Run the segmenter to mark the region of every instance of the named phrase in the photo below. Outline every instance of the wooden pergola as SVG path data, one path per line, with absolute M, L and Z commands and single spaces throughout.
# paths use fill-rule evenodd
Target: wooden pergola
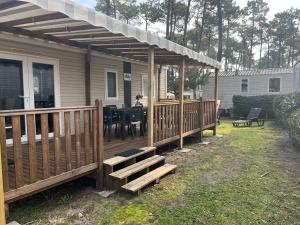
M 218 91 L 218 72 L 221 66 L 219 62 L 187 48 L 148 32 L 142 31 L 135 27 L 123 23 L 93 10 L 77 4 L 69 0 L 47 0 L 43 1 L 33 0 L 26 0 L 22 1 L 14 0 L 0 0 L 0 34 L 10 34 L 29 37 L 69 47 L 79 49 L 85 52 L 85 75 L 86 105 L 91 105 L 91 53 L 98 52 L 115 57 L 120 57 L 135 61 L 148 63 L 148 97 L 148 118 L 148 146 L 153 146 L 153 133 L 154 105 L 154 79 L 157 65 L 177 65 L 179 68 L 179 123 L 179 148 L 183 147 L 183 111 L 184 103 L 183 99 L 184 87 L 184 77 L 186 66 L 201 67 L 215 69 L 215 85 L 214 90 L 215 110 L 216 108 Z M 4 225 L 4 207 L 3 188 L 0 184 L 0 223 Z M 0 183 L 2 183 L 2 173 L 0 164 Z

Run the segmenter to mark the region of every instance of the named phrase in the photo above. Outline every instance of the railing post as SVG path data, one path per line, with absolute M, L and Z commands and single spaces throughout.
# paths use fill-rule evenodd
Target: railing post
M 214 106 L 214 121 L 215 125 L 213 131 L 213 135 L 216 135 L 217 125 L 217 109 L 218 93 L 218 75 L 219 69 L 215 69 L 215 79 L 214 94 L 214 101 L 215 99 Z
M 204 117 L 204 108 L 203 99 L 204 98 L 200 97 L 200 119 L 199 117 L 200 123 L 200 138 L 201 142 L 203 138 L 203 133 Z
M 1 154 L 2 150 L 1 149 L 1 144 L 0 147 L 0 224 L 6 224 L 5 211 L 4 193 L 4 185 L 3 181 L 2 166 L 2 161 Z
M 186 59 L 182 58 L 179 67 L 179 104 L 179 135 L 180 139 L 179 140 L 179 144 L 178 148 L 181 149 L 183 148 L 183 129 L 184 105 L 184 82 L 185 64 L 185 60 Z
M 95 102 L 96 108 L 97 106 L 98 118 L 97 133 L 98 135 L 97 140 L 98 138 L 97 145 L 98 143 L 97 150 L 98 154 L 97 155 L 98 169 L 96 175 L 96 188 L 99 189 L 103 189 L 104 180 L 103 177 L 104 176 L 103 171 L 104 150 L 103 128 L 103 103 L 97 99 Z

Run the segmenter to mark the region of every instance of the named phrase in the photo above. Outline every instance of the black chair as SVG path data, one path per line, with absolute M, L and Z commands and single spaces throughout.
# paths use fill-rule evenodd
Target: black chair
M 118 124 L 120 124 L 120 119 L 119 114 L 117 108 L 117 106 L 113 105 L 108 105 L 104 107 L 103 108 L 104 131 L 104 135 L 105 135 L 107 130 L 108 132 L 108 141 L 112 140 L 111 139 L 111 133 L 112 125 L 115 125 L 115 135 L 117 134 L 118 128 Z
M 233 121 L 232 123 L 234 127 L 240 127 L 241 125 L 251 127 L 253 122 L 257 122 L 258 126 L 264 126 L 264 119 L 261 119 L 259 118 L 262 111 L 262 109 L 260 108 L 251 108 L 248 114 L 246 119 L 242 118 L 240 118 L 240 120 Z
M 137 107 L 132 107 L 130 110 L 128 121 L 128 131 L 131 135 L 133 137 L 136 132 L 137 125 L 139 124 L 140 130 L 140 134 L 143 135 L 144 135 L 144 111 L 142 107 L 140 106 L 135 106 Z

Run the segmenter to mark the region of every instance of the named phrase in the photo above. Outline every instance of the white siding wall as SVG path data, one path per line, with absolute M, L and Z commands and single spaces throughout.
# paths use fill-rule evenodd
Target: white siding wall
M 14 41 L 9 41 L 0 39 L 0 51 L 2 52 L 11 53 L 19 55 L 31 55 L 37 57 L 41 57 L 58 59 L 59 61 L 61 104 L 62 107 L 67 106 L 78 106 L 85 105 L 85 80 L 84 76 L 85 72 L 85 64 L 84 66 L 85 57 L 83 53 L 71 52 L 54 48 L 44 47 L 36 45 L 22 43 Z M 109 59 L 98 56 L 92 56 L 91 71 L 91 100 L 93 105 L 96 98 L 103 99 L 104 104 L 115 104 L 120 107 L 124 102 L 124 93 L 123 70 L 123 62 L 119 60 Z M 105 100 L 105 69 L 115 69 L 118 73 L 118 100 Z M 135 104 L 135 97 L 137 94 L 142 92 L 142 74 L 147 74 L 147 65 L 136 64 L 132 63 L 132 104 Z M 166 99 L 166 75 L 161 77 L 161 97 Z M 141 101 L 147 106 L 147 100 L 146 98 Z
M 221 108 L 232 108 L 232 99 L 233 95 L 238 95 L 251 96 L 273 94 L 269 92 L 269 85 L 268 87 L 269 78 L 281 78 L 281 93 L 284 94 L 291 93 L 293 90 L 293 74 L 284 74 L 280 75 L 276 74 L 277 75 L 264 75 L 254 76 L 256 75 L 248 76 L 226 76 L 228 77 L 223 76 L 218 78 L 219 84 L 218 95 L 221 102 Z M 214 78 L 210 78 L 208 84 L 203 87 L 203 98 L 213 98 L 214 82 Z M 248 79 L 248 93 L 241 93 L 241 79 Z
M 84 75 L 84 55 L 79 53 L 68 52 L 61 50 L 20 43 L 11 41 L 3 40 L 0 39 L 0 51 L 18 54 L 32 55 L 36 57 L 44 57 L 51 58 L 59 60 L 60 84 L 61 102 L 61 106 L 75 106 L 84 105 L 85 101 L 85 84 L 83 73 Z

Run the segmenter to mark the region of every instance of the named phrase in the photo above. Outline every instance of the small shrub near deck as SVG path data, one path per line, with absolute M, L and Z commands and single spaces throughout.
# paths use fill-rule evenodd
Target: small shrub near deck
M 279 96 L 274 99 L 273 107 L 276 120 L 280 125 L 287 129 L 288 129 L 289 135 L 295 145 L 300 146 L 300 93 L 293 93 L 291 94 Z
M 245 117 L 247 116 L 251 108 L 262 108 L 263 110 L 262 117 L 272 118 L 276 117 L 273 109 L 273 104 L 274 100 L 276 97 L 276 95 L 271 95 L 251 96 L 242 96 L 236 95 L 234 96 L 233 97 L 233 116 L 234 118 Z

